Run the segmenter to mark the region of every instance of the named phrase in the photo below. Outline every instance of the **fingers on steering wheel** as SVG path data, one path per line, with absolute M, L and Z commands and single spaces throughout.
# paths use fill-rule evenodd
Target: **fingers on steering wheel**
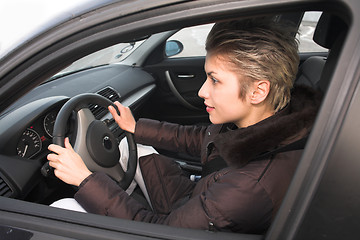
M 54 167 L 52 168 L 57 169 L 58 165 L 59 167 L 60 160 L 58 155 L 53 153 L 49 153 L 51 154 L 48 154 L 47 158 L 49 162 L 49 166 Z
M 120 113 L 120 115 L 125 111 L 129 108 L 127 107 L 126 107 L 119 102 L 117 101 L 114 102 L 114 103 L 117 107 Z
M 68 137 L 66 137 L 64 141 L 64 145 L 66 149 L 68 149 L 73 150 L 72 145 L 71 145 Z
M 48 147 L 48 151 L 49 150 L 53 152 L 58 154 L 62 153 L 64 148 L 58 145 L 54 144 L 50 144 Z
M 115 101 L 114 103 L 119 109 L 120 111 L 120 109 L 122 105 L 122 103 L 121 105 L 119 101 Z
M 108 108 L 114 119 L 117 120 L 115 119 L 119 117 L 119 116 L 115 108 L 114 108 L 111 104 Z
M 50 161 L 48 157 L 49 162 L 49 166 L 54 168 L 55 170 L 57 166 L 57 165 L 55 161 L 51 160 Z

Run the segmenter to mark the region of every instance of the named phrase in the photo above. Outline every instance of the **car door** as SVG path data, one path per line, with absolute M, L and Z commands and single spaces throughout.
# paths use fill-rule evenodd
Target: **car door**
M 183 124 L 209 124 L 208 116 L 203 101 L 198 95 L 198 92 L 207 77 L 204 70 L 205 58 L 205 39 L 213 24 L 205 25 L 181 29 L 155 50 L 148 59 L 144 68 L 153 74 L 158 82 L 158 94 L 153 94 L 157 97 L 151 100 L 155 102 L 156 110 L 150 107 L 154 114 L 150 116 L 161 120 Z

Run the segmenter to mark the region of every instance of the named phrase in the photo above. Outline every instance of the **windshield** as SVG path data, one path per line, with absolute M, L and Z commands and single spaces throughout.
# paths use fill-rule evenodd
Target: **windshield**
M 120 43 L 98 51 L 88 55 L 74 62 L 69 66 L 56 74 L 52 77 L 43 83 L 44 84 L 48 83 L 61 77 L 67 75 L 87 69 L 110 64 L 122 64 L 122 61 L 132 54 L 146 39 L 127 43 Z M 16 101 L 16 102 L 0 115 L 0 118 L 8 112 L 20 106 L 25 103 L 20 101 L 20 102 Z M 21 98 L 23 99 L 27 99 L 26 102 L 34 101 L 33 95 L 26 95 Z M 33 91 L 36 91 L 36 87 Z
M 145 41 L 145 40 L 134 42 L 117 44 L 112 46 L 98 51 L 84 57 L 74 62 L 69 66 L 58 73 L 52 77 L 52 79 L 68 74 L 86 69 L 109 64 L 116 63 L 120 63 Z

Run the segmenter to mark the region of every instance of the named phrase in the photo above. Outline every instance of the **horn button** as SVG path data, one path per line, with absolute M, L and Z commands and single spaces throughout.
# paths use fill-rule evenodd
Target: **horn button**
M 102 167 L 109 168 L 114 166 L 119 163 L 120 153 L 118 146 L 118 143 L 116 139 L 113 134 L 105 124 L 105 123 L 99 120 L 94 120 L 89 126 L 87 132 L 86 139 L 86 143 L 88 151 L 90 155 L 97 164 Z

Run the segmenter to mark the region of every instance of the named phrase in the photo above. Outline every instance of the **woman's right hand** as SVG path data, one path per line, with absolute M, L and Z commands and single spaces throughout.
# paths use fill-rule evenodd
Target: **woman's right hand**
M 133 133 L 135 132 L 135 128 L 136 122 L 129 108 L 124 106 L 117 101 L 114 102 L 114 103 L 117 107 L 120 113 L 120 115 L 119 115 L 114 107 L 110 105 L 108 108 L 114 119 L 121 129 L 122 129 L 131 133 Z
M 50 144 L 48 148 L 52 153 L 48 154 L 47 158 L 49 161 L 49 165 L 54 168 L 54 172 L 56 177 L 57 177 L 66 183 L 76 186 L 79 186 L 83 180 L 93 173 L 88 169 L 80 156 L 75 152 L 70 143 L 68 138 L 65 138 L 64 147 L 58 146 L 60 145 Z

